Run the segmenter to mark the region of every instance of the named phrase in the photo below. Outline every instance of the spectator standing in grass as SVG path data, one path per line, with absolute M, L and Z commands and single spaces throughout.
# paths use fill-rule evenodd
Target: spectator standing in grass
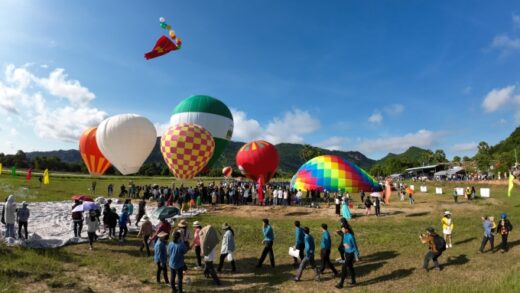
M 195 221 L 193 224 L 194 230 L 194 240 L 193 240 L 191 248 L 194 248 L 195 253 L 196 257 L 197 265 L 196 269 L 200 269 L 202 267 L 201 256 L 201 248 L 200 235 L 201 225 L 199 221 Z
M 161 272 L 162 272 L 166 284 L 170 283 L 168 279 L 168 272 L 166 267 L 167 259 L 166 238 L 168 234 L 164 232 L 160 232 L 157 236 L 159 240 L 155 242 L 154 249 L 154 261 L 157 266 L 156 279 L 158 284 L 162 283 L 161 282 Z M 170 265 L 173 257 L 170 251 Z
M 19 239 L 22 239 L 22 226 L 24 229 L 25 235 L 24 239 L 28 240 L 28 220 L 30 216 L 30 211 L 27 207 L 28 205 L 24 200 L 22 203 L 22 207 L 18 209 L 17 210 L 18 229 L 18 233 Z
M 230 262 L 232 267 L 232 272 L 235 273 L 236 271 L 236 266 L 233 253 L 235 249 L 234 232 L 232 228 L 226 222 L 221 228 L 225 231 L 222 240 L 220 260 L 217 271 L 221 272 L 224 262 L 227 257 Z
M 446 247 L 448 248 L 452 248 L 452 233 L 454 226 L 451 214 L 449 211 L 445 211 L 441 223 L 442 223 L 444 238 L 446 242 Z
M 137 236 L 138 238 L 142 238 L 142 243 L 140 247 L 140 253 L 141 251 L 141 254 L 146 246 L 147 256 L 150 256 L 149 241 L 150 238 L 153 232 L 153 227 L 147 215 L 146 214 L 143 218 L 144 221 L 140 228 L 139 232 Z
M 503 213 L 501 215 L 501 219 L 497 227 L 497 232 L 501 235 L 501 239 L 500 250 L 502 254 L 508 250 L 508 236 L 511 231 L 512 231 L 513 227 L 511 223 L 507 217 L 507 214 Z

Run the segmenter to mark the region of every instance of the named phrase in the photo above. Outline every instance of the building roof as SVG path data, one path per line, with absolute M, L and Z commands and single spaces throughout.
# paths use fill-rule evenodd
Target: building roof
M 439 164 L 434 164 L 436 165 L 430 165 L 418 167 L 409 168 L 404 171 L 410 172 L 413 171 L 417 171 L 422 170 L 435 168 L 439 166 Z
M 461 167 L 457 166 L 450 169 L 442 171 L 437 171 L 439 172 L 434 173 L 434 176 L 451 176 L 458 173 L 463 172 L 465 172 L 465 169 Z

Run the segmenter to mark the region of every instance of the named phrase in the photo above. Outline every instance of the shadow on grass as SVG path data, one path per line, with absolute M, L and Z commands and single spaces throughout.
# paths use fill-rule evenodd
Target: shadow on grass
M 311 213 L 309 212 L 289 212 L 291 213 L 286 213 L 285 216 L 301 216 L 308 215 Z
M 400 254 L 395 251 L 380 251 L 382 252 L 378 252 L 368 255 L 364 256 L 360 259 L 363 261 L 369 262 L 374 261 L 379 261 L 388 260 L 396 257 Z
M 458 256 L 452 257 L 448 257 L 447 262 L 447 263 L 442 266 L 446 267 L 453 266 L 458 266 L 463 265 L 469 262 L 470 261 L 465 254 L 463 254 Z
M 406 217 L 419 217 L 424 216 L 430 214 L 430 212 L 421 212 L 417 213 L 414 213 L 406 215 Z
M 388 262 L 385 261 L 380 261 L 382 262 L 378 262 L 366 264 L 362 264 L 354 267 L 356 274 L 357 277 L 361 277 L 367 275 L 373 271 L 376 271 L 382 267 Z M 338 270 L 341 271 L 341 268 Z
M 454 245 L 459 245 L 467 243 L 477 239 L 476 237 L 471 237 L 469 238 L 455 242 Z
M 411 275 L 415 269 L 416 268 L 411 268 L 407 269 L 399 269 L 392 272 L 388 274 L 371 279 L 361 282 L 357 283 L 359 287 L 360 286 L 366 286 L 378 283 L 392 280 L 393 281 L 401 279 L 407 277 Z M 357 274 L 357 269 L 356 272 Z
M 395 215 L 404 214 L 404 212 L 402 211 L 393 211 L 391 212 L 383 212 L 382 215 L 385 216 L 391 216 Z
M 520 240 L 515 240 L 517 241 L 510 242 L 508 243 L 509 249 L 510 249 L 520 244 Z

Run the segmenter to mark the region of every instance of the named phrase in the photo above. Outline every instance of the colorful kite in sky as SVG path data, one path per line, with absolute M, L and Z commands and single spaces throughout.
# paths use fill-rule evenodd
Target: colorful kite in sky
M 333 192 L 339 191 L 356 193 L 362 191 L 369 192 L 382 190 L 378 182 L 365 171 L 356 165 L 337 156 L 329 155 L 322 155 L 314 158 L 302 165 L 293 177 L 291 181 L 291 188 L 298 189 L 303 191 L 312 190 L 327 190 Z
M 168 30 L 169 38 L 163 35 L 157 41 L 152 51 L 148 52 L 144 55 L 147 60 L 157 57 L 161 56 L 170 52 L 180 49 L 182 45 L 181 39 L 177 37 L 175 32 L 170 25 L 167 24 L 165 19 L 162 17 L 158 20 L 160 20 L 160 26 L 164 29 Z

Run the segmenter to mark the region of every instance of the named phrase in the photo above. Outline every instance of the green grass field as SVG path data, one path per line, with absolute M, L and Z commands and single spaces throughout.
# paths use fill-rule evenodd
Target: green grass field
M 506 185 L 491 185 L 491 198 L 454 204 L 451 195 L 452 183 L 437 184 L 426 183 L 432 193 L 434 186 L 444 186 L 446 195 L 417 193 L 415 206 L 411 206 L 406 202 L 399 202 L 394 194 L 389 208 L 382 207 L 383 216 L 379 218 L 361 216 L 361 210 L 353 209 L 357 216 L 352 222 L 361 252 L 361 260 L 355 264 L 358 283 L 356 287 L 342 289 L 357 292 L 520 292 L 520 239 L 518 231 L 520 227 L 520 187 L 515 187 L 512 197 L 506 197 Z M 299 284 L 292 281 L 295 271 L 292 266 L 292 260 L 287 254 L 288 247 L 294 243 L 293 221 L 297 219 L 305 226 L 309 226 L 318 244 L 320 237 L 320 223 L 327 223 L 331 229 L 333 247 L 337 246 L 338 238 L 332 233 L 338 222 L 331 208 L 309 209 L 305 208 L 223 207 L 195 219 L 218 227 L 225 221 L 234 227 L 237 246 L 237 274 L 231 274 L 228 262 L 220 276 L 224 285 L 218 288 L 202 276 L 200 271 L 189 270 L 185 279 L 189 277 L 192 283 L 184 287 L 188 292 L 229 291 L 241 292 L 274 291 L 297 292 L 342 292 L 333 287 L 337 281 L 328 270 L 322 277 L 322 282 L 313 282 L 313 272 L 306 269 Z M 131 234 L 130 241 L 122 245 L 116 242 L 104 241 L 95 242 L 95 251 L 89 251 L 87 244 L 67 246 L 59 249 L 42 250 L 0 247 L 0 292 L 168 292 L 167 287 L 155 284 L 155 266 L 151 258 L 145 257 L 138 252 L 138 240 Z M 0 195 L 2 199 L 10 193 L 16 193 L 19 200 L 35 201 L 64 200 L 76 193 L 89 193 L 90 179 L 80 178 L 52 177 L 50 186 L 40 187 L 35 179 L 27 187 L 24 179 L 1 175 L 0 180 Z M 439 232 L 442 214 L 445 209 L 452 211 L 455 226 L 453 234 L 454 247 L 446 251 L 439 260 L 444 267 L 442 272 L 432 271 L 427 273 L 422 270 L 422 259 L 428 248 L 419 242 L 417 235 L 429 226 L 434 226 Z M 482 235 L 480 216 L 493 214 L 497 219 L 501 212 L 507 212 L 515 228 L 510 236 L 511 250 L 504 254 L 487 252 L 483 254 L 477 254 Z M 275 231 L 275 252 L 277 267 L 273 270 L 267 266 L 260 270 L 253 268 L 261 251 L 261 217 L 270 217 Z M 128 184 L 129 178 L 121 177 L 98 180 L 97 189 L 99 194 L 104 194 L 108 183 L 114 183 L 116 188 L 122 183 Z M 167 178 L 132 178 L 138 184 L 153 183 L 169 185 L 173 182 Z M 187 254 L 187 266 L 193 267 L 195 260 L 193 251 Z M 338 255 L 334 249 L 331 258 L 336 259 Z M 359 195 L 352 195 L 355 201 L 359 202 Z

